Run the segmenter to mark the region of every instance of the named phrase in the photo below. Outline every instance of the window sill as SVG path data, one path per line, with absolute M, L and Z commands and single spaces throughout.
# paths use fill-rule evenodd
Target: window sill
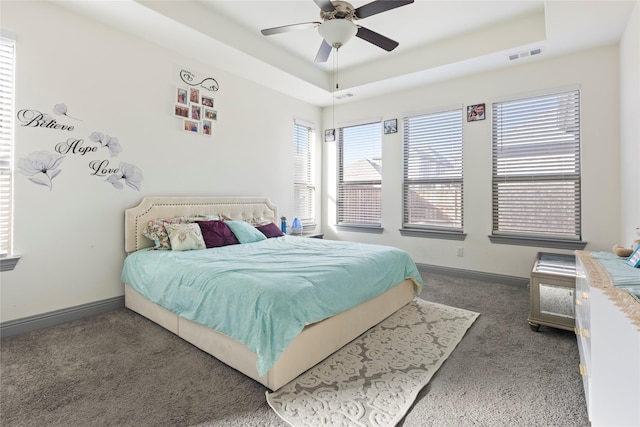
M 587 242 L 575 240 L 569 240 L 545 238 L 539 238 L 516 236 L 488 235 L 491 243 L 498 244 L 541 247 L 546 248 L 564 249 L 573 250 L 581 250 L 585 248 L 587 244 Z
M 338 231 L 360 232 L 378 234 L 382 234 L 384 228 L 380 226 L 359 226 L 351 225 L 353 226 L 341 225 L 337 225 L 336 227 Z
M 18 262 L 21 257 L 19 256 L 6 256 L 8 257 L 4 257 L 0 258 L 0 271 L 10 271 L 14 269 Z
M 440 239 L 453 240 L 464 241 L 466 238 L 466 233 L 461 232 L 447 231 L 428 230 L 418 229 L 404 229 L 399 229 L 401 235 L 411 237 L 429 238 Z

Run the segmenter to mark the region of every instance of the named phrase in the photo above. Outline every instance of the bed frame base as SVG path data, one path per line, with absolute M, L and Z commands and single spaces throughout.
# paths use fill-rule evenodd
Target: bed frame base
M 386 292 L 345 312 L 306 327 L 301 333 L 288 347 L 265 376 L 259 376 L 257 370 L 257 355 L 249 350 L 245 345 L 225 335 L 197 323 L 185 319 L 146 299 L 129 285 L 125 284 L 125 306 L 147 318 L 230 366 L 262 384 L 271 390 L 276 390 L 295 378 L 398 310 L 413 299 L 416 285 L 410 280 L 405 280 Z

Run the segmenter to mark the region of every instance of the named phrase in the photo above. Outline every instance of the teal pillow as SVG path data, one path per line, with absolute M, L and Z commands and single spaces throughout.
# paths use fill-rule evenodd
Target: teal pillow
M 231 220 L 229 221 L 224 221 L 229 227 L 240 243 L 250 243 L 265 240 L 266 236 L 256 228 L 252 225 L 244 221 L 235 221 Z

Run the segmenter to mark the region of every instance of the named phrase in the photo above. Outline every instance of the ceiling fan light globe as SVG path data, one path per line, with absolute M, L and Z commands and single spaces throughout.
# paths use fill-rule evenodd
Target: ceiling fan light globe
M 332 19 L 324 22 L 317 28 L 319 33 L 333 48 L 339 48 L 347 43 L 352 38 L 357 34 L 357 26 L 350 21 L 343 19 Z

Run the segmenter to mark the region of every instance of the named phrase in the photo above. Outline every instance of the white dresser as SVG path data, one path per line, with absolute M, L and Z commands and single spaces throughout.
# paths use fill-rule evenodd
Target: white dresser
M 640 302 L 628 293 L 613 286 L 610 276 L 604 266 L 588 252 L 576 251 L 576 262 L 575 322 L 580 356 L 580 371 L 582 375 L 589 417 L 593 427 L 604 426 L 640 426 Z

